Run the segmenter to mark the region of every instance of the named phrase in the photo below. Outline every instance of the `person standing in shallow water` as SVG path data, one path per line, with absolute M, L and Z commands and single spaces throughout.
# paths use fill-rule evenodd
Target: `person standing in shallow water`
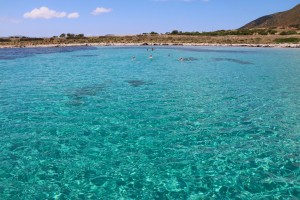
M 154 57 L 151 55 L 150 54 L 149 59 L 152 59 Z

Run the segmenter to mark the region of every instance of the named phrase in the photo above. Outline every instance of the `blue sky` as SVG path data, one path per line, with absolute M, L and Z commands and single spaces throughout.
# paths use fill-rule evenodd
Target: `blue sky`
M 73 33 L 77 34 L 82 33 L 86 35 L 123 34 L 137 34 L 147 32 L 155 31 L 159 33 L 163 33 L 174 30 L 191 31 L 210 31 L 224 29 L 233 29 L 238 28 L 246 23 L 266 14 L 287 10 L 300 3 L 300 0 L 8 0 L 1 0 L 0 15 L 0 36 L 24 35 L 25 36 L 50 36 L 59 35 L 62 33 Z

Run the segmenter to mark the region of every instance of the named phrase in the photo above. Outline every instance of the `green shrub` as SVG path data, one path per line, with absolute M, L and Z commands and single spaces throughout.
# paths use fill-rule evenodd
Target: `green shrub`
M 299 43 L 300 42 L 300 38 L 296 38 L 290 37 L 292 38 L 278 38 L 274 40 L 276 43 Z
M 0 42 L 10 42 L 12 40 L 8 39 L 0 38 Z
M 277 31 L 272 29 L 269 29 L 268 32 L 269 34 L 273 35 L 277 33 Z
M 21 38 L 20 41 L 42 41 L 45 39 L 41 38 Z
M 300 29 L 300 24 L 294 24 L 292 25 L 288 26 L 292 28 Z
M 289 30 L 291 31 L 283 31 L 279 34 L 282 35 L 292 35 L 297 34 L 297 31 L 293 30 Z

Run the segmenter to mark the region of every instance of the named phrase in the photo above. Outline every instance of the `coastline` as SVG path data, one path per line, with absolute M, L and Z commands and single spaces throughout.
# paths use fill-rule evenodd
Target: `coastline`
M 251 47 L 272 48 L 300 48 L 300 44 L 283 43 L 281 44 L 230 44 L 208 43 L 147 43 L 143 42 L 145 43 L 80 43 L 58 44 L 50 44 L 18 45 L 0 45 L 0 49 L 11 48 L 39 48 L 60 47 L 68 47 L 89 46 L 115 46 L 119 47 L 126 46 L 198 46 L 225 47 Z

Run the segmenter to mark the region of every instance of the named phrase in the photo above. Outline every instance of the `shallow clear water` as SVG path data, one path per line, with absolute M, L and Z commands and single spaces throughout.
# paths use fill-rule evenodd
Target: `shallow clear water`
M 300 199 L 300 49 L 269 49 L 243 48 L 165 47 L 147 51 L 146 47 L 125 48 L 109 47 L 85 48 L 0 49 L 0 199 L 262 199 Z M 148 59 L 149 54 L 153 54 L 153 59 Z M 181 56 L 184 61 L 177 61 Z

